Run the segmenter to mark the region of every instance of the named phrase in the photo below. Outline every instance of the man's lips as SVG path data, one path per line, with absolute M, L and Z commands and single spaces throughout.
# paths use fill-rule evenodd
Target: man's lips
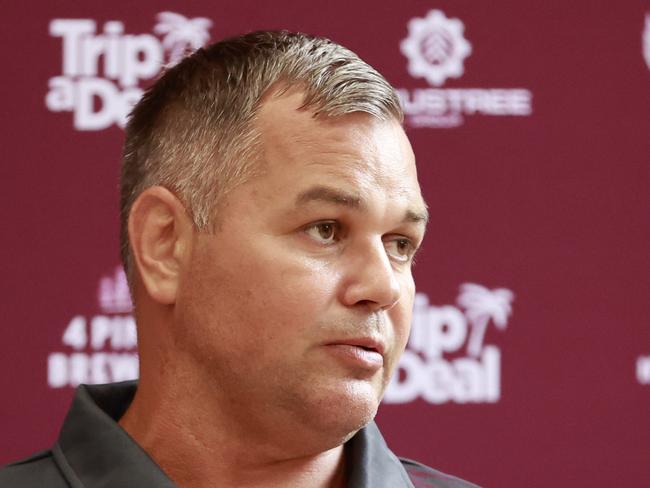
M 336 340 L 325 344 L 327 350 L 341 360 L 354 367 L 375 371 L 381 368 L 384 363 L 384 358 L 385 346 L 383 342 L 377 339 L 369 337 L 363 337 L 361 338 L 356 338 Z

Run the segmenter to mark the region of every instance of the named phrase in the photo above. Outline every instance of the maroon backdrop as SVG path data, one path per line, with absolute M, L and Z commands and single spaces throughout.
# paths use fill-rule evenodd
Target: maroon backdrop
M 648 251 L 650 232 L 650 2 L 523 2 L 415 1 L 380 7 L 375 1 L 306 3 L 293 1 L 183 2 L 76 2 L 70 1 L 5 4 L 2 17 L 3 113 L 2 215 L 4 260 L 2 278 L 0 464 L 52 443 L 77 382 L 109 381 L 137 375 L 133 327 L 118 258 L 117 184 L 123 133 L 118 123 L 140 91 L 181 48 L 260 28 L 284 28 L 324 35 L 354 50 L 383 73 L 400 90 L 407 114 L 406 127 L 417 156 L 421 182 L 432 216 L 427 238 L 415 270 L 419 294 L 409 349 L 377 419 L 393 450 L 489 487 L 604 486 L 650 486 L 650 260 Z

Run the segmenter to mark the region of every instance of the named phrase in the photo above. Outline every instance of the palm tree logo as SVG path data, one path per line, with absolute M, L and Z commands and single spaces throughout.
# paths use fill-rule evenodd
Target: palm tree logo
M 172 66 L 176 64 L 186 55 L 204 46 L 210 39 L 209 29 L 212 25 L 212 21 L 204 17 L 198 17 L 190 19 L 180 14 L 172 12 L 166 11 L 158 14 L 157 19 L 158 23 L 154 26 L 154 32 L 159 35 L 163 35 L 162 45 L 165 50 L 169 52 L 169 60 L 167 66 Z
M 511 303 L 514 298 L 514 293 L 505 288 L 489 289 L 480 285 L 471 283 L 466 283 L 461 285 L 457 303 L 465 309 L 465 314 L 472 328 L 468 342 L 467 352 L 470 356 L 477 357 L 481 354 L 486 329 L 490 319 L 500 331 L 506 329 L 508 318 L 512 311 Z

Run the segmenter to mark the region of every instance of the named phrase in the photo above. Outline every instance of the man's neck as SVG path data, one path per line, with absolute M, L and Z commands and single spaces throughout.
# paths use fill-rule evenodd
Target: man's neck
M 272 443 L 246 435 L 232 435 L 236 430 L 227 425 L 228 419 L 220 418 L 219 412 L 208 412 L 210 408 L 198 410 L 199 405 L 206 406 L 202 399 L 189 395 L 174 395 L 172 399 L 161 398 L 158 392 L 165 390 L 156 385 L 155 392 L 146 388 L 147 383 L 141 380 L 140 386 L 132 404 L 118 423 L 149 455 L 177 485 L 189 488 L 199 488 L 216 486 L 246 488 L 304 487 L 331 488 L 341 488 L 345 486 L 345 475 L 343 449 L 342 445 L 316 453 L 300 453 L 300 440 L 293 446 L 291 454 L 284 455 Z

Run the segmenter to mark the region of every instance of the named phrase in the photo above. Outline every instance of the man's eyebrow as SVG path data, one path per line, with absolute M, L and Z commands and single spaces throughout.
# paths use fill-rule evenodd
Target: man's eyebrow
M 297 197 L 295 202 L 297 207 L 298 206 L 317 201 L 326 202 L 345 206 L 356 209 L 361 209 L 365 207 L 365 203 L 360 196 L 353 194 L 331 187 L 320 185 L 316 185 L 300 193 Z
M 355 209 L 359 209 L 363 210 L 367 205 L 360 196 L 334 188 L 322 185 L 316 185 L 300 193 L 297 197 L 295 202 L 296 206 L 307 204 L 316 201 L 331 203 L 344 206 Z M 425 205 L 422 209 L 414 210 L 410 209 L 406 211 L 403 222 L 428 224 L 429 214 Z
M 425 227 L 429 220 L 429 215 L 428 211 L 426 207 L 421 210 L 416 211 L 410 210 L 407 211 L 403 222 L 423 223 Z

